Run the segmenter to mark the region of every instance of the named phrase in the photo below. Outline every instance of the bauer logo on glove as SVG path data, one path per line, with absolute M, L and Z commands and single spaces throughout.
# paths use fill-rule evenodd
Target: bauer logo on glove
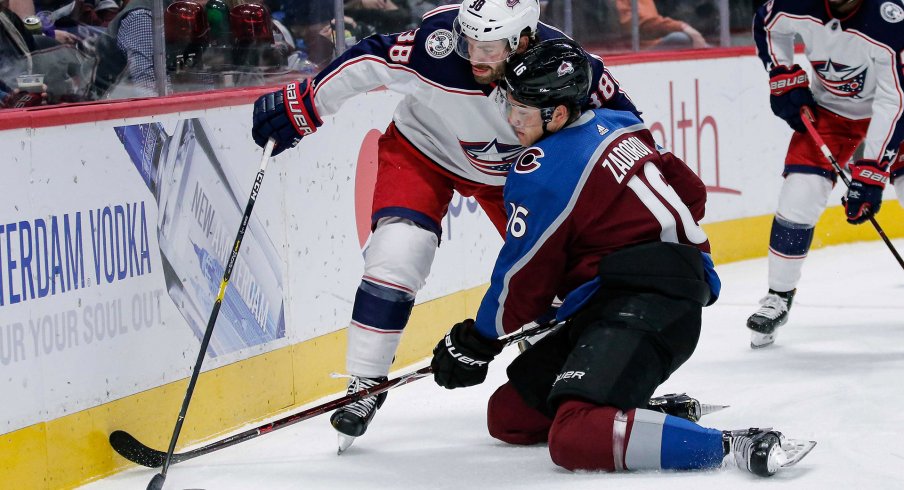
M 299 98 L 299 82 L 292 82 L 287 85 L 285 91 L 285 99 L 287 109 L 292 116 L 293 123 L 297 131 L 303 136 L 310 135 L 316 131 L 316 127 L 311 125 L 309 116 L 307 116 L 303 102 Z
M 454 358 L 459 362 L 469 366 L 481 366 L 487 364 L 489 361 L 473 359 L 457 351 L 449 333 L 446 334 L 444 341 L 450 356 Z

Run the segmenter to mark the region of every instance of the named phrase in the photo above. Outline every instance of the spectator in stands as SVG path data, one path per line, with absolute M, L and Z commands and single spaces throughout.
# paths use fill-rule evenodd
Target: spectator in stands
M 456 3 L 460 3 L 456 0 L 408 0 L 408 5 L 410 12 L 411 23 L 414 27 L 420 24 L 424 14 L 440 6 Z
M 48 0 L 41 1 L 27 0 L 9 0 L 9 9 L 21 19 L 34 16 L 41 11 L 53 12 L 58 18 L 54 24 L 44 29 L 45 38 L 40 37 L 36 39 L 38 49 L 44 49 L 61 44 L 69 44 L 73 45 L 80 41 L 79 36 L 70 31 L 77 27 L 82 1 Z M 50 40 L 56 40 L 55 44 Z
M 720 19 L 721 15 L 716 0 L 655 0 L 657 9 L 661 15 L 677 20 L 692 24 L 696 30 L 704 36 L 719 35 L 720 29 Z M 745 33 L 749 38 L 750 19 L 746 16 L 744 24 Z M 737 0 L 730 2 L 729 9 L 741 6 L 744 2 Z M 746 12 L 747 8 L 742 8 Z
M 40 97 L 36 96 L 23 98 L 18 86 L 16 78 L 20 75 L 32 73 L 33 63 L 31 53 L 36 49 L 32 34 L 27 30 L 19 17 L 9 9 L 8 0 L 0 0 L 0 108 L 24 107 L 47 103 L 48 99 L 46 84 Z
M 114 39 L 116 46 L 125 57 L 125 78 L 118 88 L 115 97 L 136 97 L 157 95 L 156 82 L 153 60 L 153 21 L 152 12 L 153 0 L 131 0 L 108 24 L 108 35 Z
M 82 7 L 80 18 L 81 22 L 87 25 L 103 27 L 107 27 L 112 20 L 118 14 L 121 9 L 120 0 L 86 0 Z
M 283 4 L 286 15 L 285 23 L 296 39 L 302 41 L 309 60 L 319 66 L 323 66 L 333 59 L 335 48 L 331 23 L 334 16 L 334 0 L 309 0 L 304 2 L 287 0 Z M 347 19 L 348 23 L 352 19 Z
M 62 44 L 52 38 L 39 34 L 35 35 L 27 29 L 22 19 L 10 8 L 15 1 L 18 9 L 24 5 L 15 0 L 0 0 L 0 78 L 7 88 L 13 88 L 12 94 L 20 99 L 27 98 L 31 100 L 25 101 L 18 100 L 14 105 L 21 106 L 20 101 L 28 106 L 46 103 L 72 102 L 84 99 L 84 86 L 90 78 L 91 63 L 85 63 L 86 57 L 68 43 Z M 17 76 L 26 74 L 42 74 L 44 81 L 44 89 L 40 96 L 36 94 L 18 93 Z M 6 100 L 6 105 L 10 105 L 10 101 Z
M 6 88 L 3 92 L 12 93 L 11 89 L 17 86 L 16 77 L 23 74 L 32 73 L 33 65 L 31 54 L 36 48 L 34 37 L 26 28 L 20 17 L 9 8 L 8 0 L 0 0 L 0 79 L 4 84 Z
M 702 34 L 688 23 L 660 15 L 653 0 L 637 0 L 641 47 L 647 49 L 705 48 L 709 46 Z M 632 0 L 615 0 L 620 24 L 624 33 L 630 33 L 632 24 Z
M 372 27 L 373 33 L 392 33 L 406 31 L 412 26 L 410 10 L 404 0 L 344 0 L 345 14 L 361 25 L 362 23 Z
M 617 51 L 630 49 L 630 31 L 626 37 L 621 31 L 613 0 L 582 0 L 571 2 L 571 20 L 572 32 L 569 34 L 587 48 L 600 51 Z M 567 25 L 565 17 L 565 2 L 561 0 L 541 1 L 541 21 L 557 26 Z

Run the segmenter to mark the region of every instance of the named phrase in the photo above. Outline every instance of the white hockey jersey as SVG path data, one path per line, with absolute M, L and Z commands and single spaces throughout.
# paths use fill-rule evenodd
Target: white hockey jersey
M 791 66 L 793 62 L 795 33 L 805 43 L 805 54 L 811 65 L 811 89 L 818 104 L 822 107 L 850 119 L 871 119 L 865 141 L 864 158 L 889 163 L 900 152 L 904 133 L 904 89 L 902 85 L 904 58 L 904 0 L 864 0 L 858 9 L 844 18 L 834 18 L 825 0 L 770 0 L 758 9 L 754 19 L 753 30 L 758 54 L 768 70 L 779 65 Z
M 502 186 L 510 167 L 522 149 L 514 133 L 494 101 L 496 85 L 481 85 L 474 80 L 469 62 L 454 53 L 452 41 L 452 24 L 457 15 L 458 4 L 438 8 L 425 14 L 421 25 L 417 30 L 391 35 L 374 35 L 360 41 L 335 60 L 314 78 L 314 103 L 320 116 L 336 113 L 344 102 L 355 95 L 383 86 L 406 95 L 397 107 L 393 119 L 399 131 L 411 144 L 439 166 L 456 175 L 472 182 Z M 606 107 L 639 113 L 598 58 L 589 55 L 594 72 L 593 89 L 587 107 Z M 560 31 L 542 24 L 538 28 L 539 39 L 565 37 Z

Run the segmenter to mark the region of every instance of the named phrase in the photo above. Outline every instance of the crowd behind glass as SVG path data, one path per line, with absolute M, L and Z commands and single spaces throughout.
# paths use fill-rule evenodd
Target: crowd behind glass
M 13 109 L 42 105 L 149 96 L 247 86 L 273 85 L 314 74 L 354 42 L 375 33 L 394 33 L 416 28 L 424 12 L 455 1 L 441 0 L 0 0 L 0 109 Z M 704 49 L 711 47 L 752 44 L 749 19 L 760 2 L 752 0 L 541 0 L 542 20 L 570 34 L 592 52 L 610 54 L 646 50 Z

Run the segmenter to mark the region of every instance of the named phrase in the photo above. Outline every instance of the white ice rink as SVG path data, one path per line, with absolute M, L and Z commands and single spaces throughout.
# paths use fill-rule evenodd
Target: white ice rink
M 730 465 L 714 471 L 619 474 L 571 473 L 554 466 L 545 446 L 511 447 L 489 438 L 485 426 L 485 401 L 504 378 L 504 368 L 517 351 L 511 347 L 492 364 L 488 382 L 474 388 L 446 391 L 427 378 L 392 391 L 368 432 L 341 456 L 336 456 L 336 438 L 326 414 L 207 456 L 170 467 L 165 489 L 484 489 L 493 488 L 566 489 L 719 489 L 782 487 L 800 489 L 904 489 L 904 273 L 881 241 L 814 250 L 809 257 L 788 324 L 781 328 L 776 346 L 752 352 L 745 321 L 766 289 L 766 260 L 761 259 L 719 266 L 724 288 L 719 303 L 704 310 L 703 334 L 695 355 L 657 393 L 686 392 L 705 402 L 727 404 L 732 408 L 703 418 L 702 425 L 726 430 L 771 425 L 792 437 L 818 440 L 817 448 L 800 464 L 764 481 Z M 140 467 L 82 487 L 91 490 L 143 488 L 157 471 Z M 894 241 L 899 250 L 904 250 L 904 240 Z

